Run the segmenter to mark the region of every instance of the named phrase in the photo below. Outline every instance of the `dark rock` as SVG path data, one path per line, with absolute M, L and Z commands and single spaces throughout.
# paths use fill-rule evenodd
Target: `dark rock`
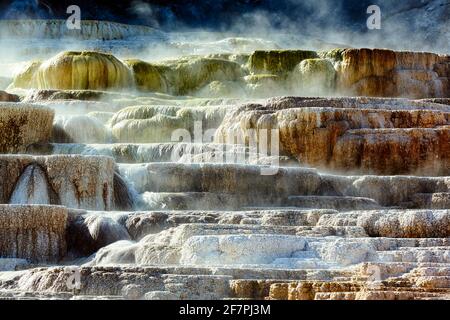
M 20 100 L 19 96 L 14 94 L 10 94 L 5 91 L 0 90 L 0 101 L 5 102 L 20 102 Z

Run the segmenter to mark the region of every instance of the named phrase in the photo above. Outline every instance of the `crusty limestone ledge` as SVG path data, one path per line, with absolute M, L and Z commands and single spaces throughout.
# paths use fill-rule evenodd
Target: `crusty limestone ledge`
M 336 50 L 335 55 L 338 78 L 337 85 L 341 92 L 347 92 L 364 96 L 371 96 L 398 97 L 406 95 L 410 97 L 447 97 L 450 89 L 449 83 L 450 59 L 449 55 L 440 55 L 432 53 L 420 52 L 395 51 L 384 49 L 364 49 L 347 49 L 340 51 Z
M 34 143 L 43 142 L 48 142 L 51 135 L 54 115 L 54 111 L 49 108 L 28 104 L 4 102 L 0 102 L 0 153 L 13 153 L 24 152 L 27 146 Z
M 283 280 L 237 279 L 230 281 L 230 285 L 233 298 L 279 300 L 411 300 L 434 299 L 449 299 L 450 295 L 448 271 L 448 266 L 421 265 L 412 267 L 405 264 L 364 263 L 353 269 L 342 270 L 340 275 L 331 279 L 289 279 Z
M 349 300 L 362 299 L 448 299 L 450 293 L 448 287 L 448 267 L 435 268 L 426 266 L 416 267 L 405 271 L 403 276 L 396 275 L 380 280 L 371 281 L 366 270 L 376 267 L 372 264 L 362 264 L 359 269 L 320 270 L 250 269 L 159 266 L 135 267 L 130 266 L 86 267 L 79 268 L 82 287 L 76 290 L 68 290 L 67 285 L 68 278 L 73 274 L 73 266 L 64 267 L 37 268 L 21 272 L 15 272 L 8 274 L 0 274 L 0 298 L 9 297 L 18 297 L 25 291 L 29 297 L 44 299 L 54 298 L 73 299 L 77 298 L 86 299 L 112 298 L 117 299 L 260 299 L 276 300 L 280 299 L 301 300 L 326 299 L 345 299 Z
M 317 224 L 321 226 L 337 226 L 335 225 L 359 226 L 363 228 L 370 237 L 412 238 L 443 238 L 450 237 L 450 210 L 403 210 L 385 210 L 353 211 L 332 215 L 321 216 Z
M 111 157 L 97 156 L 87 156 L 69 155 L 47 156 L 9 155 L 0 155 L 0 203 L 9 203 L 11 196 L 19 183 L 26 183 L 28 177 L 23 177 L 19 180 L 28 166 L 38 166 L 44 174 L 49 189 L 48 193 L 54 195 L 49 202 L 44 204 L 58 204 L 73 208 L 77 208 L 95 210 L 111 210 L 113 194 L 114 161 Z M 35 185 L 33 177 L 29 177 L 28 192 L 30 192 L 29 188 L 42 187 Z M 27 195 L 23 193 L 22 198 L 23 203 L 27 203 Z M 38 194 L 40 191 L 33 190 Z
M 280 149 L 282 153 L 297 158 L 300 163 L 322 169 L 349 173 L 387 175 L 410 174 L 428 176 L 450 175 L 450 125 L 449 118 L 450 110 L 449 105 L 417 100 L 373 98 L 317 98 L 284 97 L 270 99 L 261 104 L 247 104 L 229 112 L 216 132 L 214 141 L 232 143 L 235 137 L 241 137 L 245 141 L 265 133 L 261 130 L 279 130 Z
M 0 205 L 0 257 L 28 259 L 31 262 L 55 262 L 61 259 L 66 253 L 66 226 L 68 214 L 67 209 L 61 206 L 31 205 Z

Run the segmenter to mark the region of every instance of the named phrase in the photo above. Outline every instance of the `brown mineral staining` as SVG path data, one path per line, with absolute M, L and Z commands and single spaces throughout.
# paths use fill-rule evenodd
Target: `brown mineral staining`
M 73 208 L 104 210 L 110 210 L 113 204 L 113 192 L 114 162 L 110 157 L 69 155 L 49 156 L 5 155 L 0 155 L 0 176 L 4 178 L 0 182 L 0 203 L 8 203 L 18 180 L 28 165 L 33 164 L 38 164 L 45 172 L 49 184 L 49 188 L 55 192 L 59 200 L 60 204 Z M 110 186 L 105 189 L 105 185 Z
M 325 281 L 308 281 L 285 283 L 275 283 L 270 286 L 270 294 L 266 299 L 299 300 L 409 300 L 432 299 L 449 299 L 448 291 L 440 286 L 445 286 L 445 281 L 439 280 L 439 276 L 429 277 L 435 281 L 432 285 L 433 289 L 419 288 L 424 283 L 422 279 L 415 279 L 414 275 L 409 275 L 403 279 L 399 277 L 388 281 L 382 281 L 378 283 L 374 283 L 358 280 L 348 280 L 324 282 Z
M 20 99 L 18 95 L 8 93 L 8 92 L 0 90 L 0 102 L 20 102 Z
M 329 170 L 371 174 L 397 174 L 448 175 L 450 171 L 449 117 L 450 111 L 448 106 L 429 102 L 367 98 L 332 98 L 326 99 L 282 98 L 269 100 L 265 104 L 253 109 L 253 106 L 243 107 L 227 114 L 222 124 L 216 133 L 216 141 L 225 141 L 233 135 L 248 135 L 248 129 L 279 129 L 282 152 L 297 158 L 301 164 Z
M 401 96 L 406 96 L 411 98 L 432 97 L 446 97 L 449 93 L 448 80 L 443 80 L 450 69 L 450 65 L 447 60 L 447 56 L 441 56 L 432 53 L 416 52 L 405 52 L 380 49 L 346 49 L 341 54 L 342 61 L 338 68 L 338 86 L 342 92 L 364 96 L 396 97 Z
M 0 205 L 0 257 L 20 258 L 27 259 L 32 262 L 55 262 L 63 258 L 66 253 L 66 235 L 67 209 L 63 207 L 39 205 L 30 206 L 16 205 Z
M 276 282 L 276 280 L 230 280 L 230 285 L 233 295 L 238 298 L 255 299 L 262 299 L 268 295 L 271 287 L 272 283 Z
M 448 280 L 446 274 L 449 270 L 445 267 L 440 268 L 426 267 L 409 268 L 400 264 L 395 265 L 390 268 L 378 263 L 363 263 L 360 267 L 342 274 L 340 279 L 330 280 L 302 280 L 298 281 L 274 280 L 269 283 L 269 292 L 252 298 L 272 300 L 409 300 L 432 299 L 448 299 L 449 293 L 446 288 Z M 250 285 L 254 286 L 258 281 L 255 280 L 232 281 L 232 287 L 236 298 L 249 298 L 249 293 L 247 289 Z M 376 276 L 380 279 L 372 279 L 374 270 L 378 270 Z M 398 272 L 405 274 L 398 277 Z
M 169 61 L 118 60 L 113 55 L 95 52 L 63 52 L 43 62 L 28 62 L 7 90 L 21 95 L 23 103 L 0 102 L 0 154 L 0 177 L 0 299 L 26 296 L 41 298 L 212 299 L 314 300 L 329 299 L 449 299 L 450 205 L 450 57 L 431 53 L 394 51 L 383 49 L 337 49 L 321 52 L 298 50 L 258 50 L 252 53 L 220 54 L 188 56 Z M 279 131 L 280 153 L 272 157 L 243 145 L 265 128 Z M 173 141 L 173 130 L 184 129 L 193 136 L 198 122 L 205 129 L 215 128 L 214 144 L 205 136 L 206 144 Z M 80 265 L 82 287 L 69 293 L 66 263 Z M 38 102 L 63 112 L 52 127 L 53 111 L 29 103 Z M 272 174 L 262 174 L 272 158 L 281 161 Z M 89 23 L 84 27 L 100 27 L 86 34 L 94 34 L 110 24 Z M 56 263 L 60 266 L 34 268 L 34 263 Z M 124 26 L 108 32 L 114 35 L 130 30 Z M 233 47 L 251 40 L 226 40 Z M 0 100 L 18 99 L 0 92 Z M 259 158 L 255 159 L 236 159 L 241 155 Z M 15 153 L 30 152 L 36 156 Z
M 15 153 L 24 152 L 29 144 L 41 142 L 48 142 L 51 135 L 54 113 L 51 109 L 35 105 L 0 102 L 0 153 Z
M 123 62 L 112 55 L 90 51 L 71 51 L 63 52 L 44 62 L 29 62 L 14 78 L 13 87 L 18 88 L 85 90 L 119 90 L 133 87 L 145 91 L 183 95 L 196 93 L 200 95 L 221 96 L 227 91 L 227 96 L 267 96 L 285 94 L 320 95 L 327 94 L 388 97 L 429 98 L 447 98 L 450 91 L 450 59 L 445 55 L 422 52 L 406 52 L 383 49 L 366 49 L 334 49 L 329 51 L 279 50 L 256 51 L 237 60 L 229 55 L 191 56 L 155 63 L 151 63 L 136 59 L 128 59 Z M 262 83 L 255 84 L 255 79 L 263 76 L 276 77 L 276 83 L 257 89 Z

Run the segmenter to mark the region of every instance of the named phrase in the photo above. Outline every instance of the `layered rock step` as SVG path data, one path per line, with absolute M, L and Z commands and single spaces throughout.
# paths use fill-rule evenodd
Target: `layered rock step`
M 138 249 L 142 254 L 130 259 L 156 259 L 161 263 L 168 252 L 172 263 L 182 261 L 177 252 L 185 246 L 189 247 L 188 240 L 193 237 L 210 241 L 216 241 L 210 236 L 223 235 L 224 239 L 229 235 L 234 235 L 245 243 L 253 240 L 245 238 L 254 234 L 267 235 L 257 241 L 270 241 L 273 235 L 282 235 L 282 239 L 298 239 L 297 243 L 308 242 L 310 249 L 329 243 L 330 250 L 339 244 L 344 251 L 360 245 L 364 253 L 360 256 L 364 261 L 365 254 L 371 251 L 376 259 L 376 251 L 394 250 L 399 257 L 403 247 L 429 247 L 431 253 L 431 247 L 448 246 L 448 210 L 433 211 L 427 210 L 378 210 L 358 211 L 342 214 L 332 210 L 270 210 L 234 212 L 170 211 L 126 213 L 84 213 L 75 217 L 69 226 L 74 237 L 86 245 L 91 242 L 91 253 L 98 248 L 120 240 L 128 240 L 138 241 L 137 245 L 130 242 L 102 249 L 98 263 L 117 250 L 131 253 Z M 350 237 L 359 237 L 347 243 L 329 236 Z M 344 253 L 333 253 L 333 260 L 340 255 L 342 260 L 335 261 L 349 261 Z M 380 238 L 366 239 L 364 237 L 381 237 L 399 238 L 397 239 Z M 211 250 L 210 246 L 202 244 L 199 248 Z M 241 250 L 239 242 L 236 243 L 236 253 Z M 382 255 L 382 260 L 392 261 L 386 255 Z M 309 258 L 299 255 L 297 261 L 302 263 L 302 258 Z M 447 261 L 445 257 L 446 252 L 442 251 L 443 262 Z M 310 251 L 311 258 L 317 255 Z M 123 255 L 127 260 L 131 255 Z M 75 239 L 72 246 L 76 248 Z M 90 230 L 87 235 L 84 230 Z M 345 217 L 350 217 L 348 222 Z M 225 255 L 224 250 L 219 250 Z
M 449 137 L 448 115 L 449 111 L 448 105 L 427 101 L 398 99 L 352 98 L 316 99 L 308 98 L 283 98 L 270 100 L 260 105 L 253 104 L 236 107 L 216 106 L 212 107 L 142 106 L 126 108 L 105 120 L 99 115 L 57 118 L 51 139 L 56 142 L 102 143 L 123 142 L 109 147 L 69 145 L 59 148 L 60 144 L 30 146 L 30 152 L 47 153 L 89 153 L 111 154 L 120 162 L 177 161 L 186 162 L 224 162 L 233 158 L 242 159 L 241 163 L 268 164 L 275 162 L 292 165 L 291 159 L 297 159 L 301 165 L 311 166 L 323 170 L 338 172 L 346 171 L 356 174 L 411 174 L 427 176 L 444 176 L 449 174 L 450 166 L 448 145 Z M 275 130 L 277 135 L 269 138 L 269 142 L 279 136 L 280 145 L 266 154 L 258 154 L 248 148 L 249 139 L 253 139 L 257 147 L 266 131 L 271 135 Z M 211 141 L 213 135 L 216 143 L 196 148 L 199 143 Z M 226 147 L 219 148 L 219 143 L 227 143 Z M 184 140 L 183 144 L 177 145 L 179 139 Z M 77 130 L 81 126 L 85 127 L 84 131 Z M 147 145 L 150 141 L 156 145 Z M 237 143 L 236 147 L 228 146 Z M 241 153 L 241 143 L 244 147 Z
M 449 224 L 449 210 L 374 210 L 370 211 L 354 211 L 336 214 L 332 216 L 324 216 L 319 219 L 318 225 L 327 226 L 359 226 L 363 227 L 369 236 L 374 237 L 424 238 L 429 237 L 439 237 L 444 238 L 449 237 L 450 233 Z
M 401 276 L 392 272 L 385 273 L 389 270 L 401 269 L 402 264 L 379 263 L 368 263 L 363 265 L 355 272 L 360 274 L 351 278 L 337 278 L 333 281 L 287 281 L 281 282 L 273 281 L 267 282 L 245 281 L 236 281 L 234 285 L 235 296 L 245 297 L 245 295 L 253 294 L 253 298 L 303 300 L 389 300 L 448 299 L 450 290 L 448 280 L 448 266 L 432 266 L 425 264 L 413 268 Z M 251 292 L 246 288 L 254 288 Z M 375 270 L 377 277 L 373 277 Z
M 23 205 L 0 205 L 0 265 L 2 265 L 6 258 L 13 258 L 24 259 L 34 263 L 40 263 L 57 262 L 67 255 L 66 235 L 68 216 L 68 211 L 65 207 L 38 205 L 33 206 Z
M 9 279 L 7 274 L 0 279 L 0 297 L 20 297 L 20 293 L 27 293 L 31 296 L 46 298 L 50 297 L 64 299 L 73 298 L 84 299 L 100 298 L 104 297 L 126 299 L 222 299 L 231 296 L 230 281 L 234 278 L 246 275 L 250 277 L 255 276 L 263 277 L 272 274 L 275 279 L 290 277 L 307 278 L 307 272 L 303 271 L 299 272 L 284 270 L 270 270 L 217 268 L 185 267 L 147 267 L 143 268 L 129 267 L 84 267 L 80 269 L 82 287 L 74 292 L 68 292 L 64 284 L 72 274 L 70 268 L 58 267 L 56 268 L 40 268 L 27 271 L 22 275 L 23 280 L 27 279 L 31 281 L 24 281 L 19 284 L 16 279 Z M 328 276 L 333 275 L 331 271 Z
M 201 163 L 222 163 L 226 162 L 246 164 L 264 164 L 268 165 L 275 163 L 286 166 L 297 166 L 297 161 L 286 156 L 269 156 L 260 154 L 245 145 L 198 142 L 185 143 L 181 142 L 167 142 L 165 143 L 124 143 L 102 144 L 68 143 L 37 143 L 29 145 L 27 149 L 27 153 L 40 155 L 67 154 L 94 155 L 103 155 L 113 157 L 117 163 L 137 163 L 160 162 Z
M 10 155 L 0 155 L 0 177 L 2 177 L 0 184 L 0 203 L 7 204 L 58 204 L 73 208 L 101 210 L 110 210 L 114 204 L 114 164 L 113 158 L 97 156 L 56 155 L 52 156 Z
M 0 139 L 0 153 L 13 153 L 24 152 L 29 144 L 48 141 L 51 135 L 54 116 L 53 110 L 42 106 L 8 102 L 0 102 L 0 132 L 2 133 Z
M 201 142 L 211 138 L 214 134 L 215 129 L 219 126 L 228 110 L 226 106 L 183 107 L 173 106 L 151 106 L 144 105 L 140 106 L 124 108 L 115 114 L 110 123 L 112 134 L 118 142 L 133 142 L 138 143 L 161 142 L 172 142 L 181 139 L 185 142 Z M 184 140 L 189 138 L 189 141 Z
M 445 193 L 449 191 L 449 177 L 438 177 L 432 178 L 409 176 L 342 176 L 319 173 L 317 170 L 306 168 L 217 163 L 143 163 L 141 164 L 118 164 L 119 170 L 141 196 L 139 201 L 144 208 L 163 209 L 158 203 L 167 202 L 167 209 L 178 207 L 188 209 L 194 209 L 190 204 L 189 199 L 196 199 L 200 201 L 210 201 L 211 207 L 216 204 L 221 208 L 243 208 L 258 205 L 285 207 L 294 206 L 310 208 L 333 208 L 343 210 L 376 208 L 380 206 L 405 207 L 420 207 L 421 203 L 415 200 L 416 195 L 422 193 Z
M 397 278 L 387 281 L 381 281 L 375 285 L 362 281 L 299 281 L 281 282 L 274 281 L 268 282 L 244 281 L 236 281 L 234 287 L 235 293 L 235 297 L 239 298 L 256 299 L 281 300 L 423 300 L 448 299 L 450 290 L 445 283 L 446 280 L 438 276 L 434 277 L 443 284 L 443 287 L 436 286 L 435 289 L 431 290 L 425 286 L 421 287 L 415 287 L 416 283 L 412 280 L 406 280 L 402 278 Z
M 320 169 L 371 174 L 403 174 L 412 173 L 422 175 L 448 175 L 450 171 L 449 146 L 449 110 L 448 105 L 398 99 L 350 98 L 323 99 L 319 98 L 274 98 L 264 104 L 243 106 L 227 114 L 215 135 L 215 142 L 229 142 L 239 136 L 244 140 L 253 137 L 258 141 L 261 130 L 279 130 L 281 152 L 298 159 L 301 164 L 313 166 Z
M 3 127 L 11 138 L 20 132 L 20 140 L 5 139 L 3 153 L 27 152 L 33 155 L 0 155 L 0 271 L 0 299 L 97 299 L 449 299 L 450 230 L 449 225 L 449 148 L 448 57 L 432 54 L 394 52 L 387 50 L 350 49 L 325 52 L 285 51 L 260 51 L 232 56 L 189 57 L 162 63 L 149 63 L 137 60 L 122 61 L 112 55 L 93 52 L 66 52 L 42 62 L 30 63 L 16 76 L 10 89 L 17 91 L 25 102 L 5 104 Z M 282 92 L 317 94 L 318 87 L 322 94 L 400 95 L 426 99 L 289 97 L 255 100 Z M 268 139 L 267 153 L 259 148 L 264 142 L 264 130 L 278 132 Z M 67 285 L 73 275 L 80 275 L 80 287 Z M 67 79 L 66 70 L 77 76 Z M 40 88 L 21 92 L 18 88 Z M 133 88 L 133 92 L 120 92 L 125 88 Z M 89 77 L 92 71 L 99 77 Z
M 81 22 L 81 26 L 82 32 L 74 32 L 66 27 L 66 20 L 31 20 L 22 19 L 18 20 L 5 20 L 0 22 L 0 26 L 7 38 L 12 38 L 21 37 L 28 38 L 51 39 L 65 37 L 79 39 L 88 39 L 95 40 L 99 39 L 108 40 L 123 39 L 131 36 L 150 35 L 157 32 L 155 29 L 143 26 L 132 26 L 115 22 L 105 21 L 86 20 Z
M 52 299 L 184 299 L 286 299 L 294 300 L 339 299 L 351 300 L 356 299 L 390 299 L 394 300 L 417 299 L 448 299 L 449 291 L 446 277 L 442 275 L 448 269 L 439 269 L 426 266 L 414 268 L 404 278 L 395 276 L 375 283 L 366 280 L 371 271 L 376 264 L 364 264 L 354 270 L 324 271 L 318 273 L 311 270 L 299 272 L 277 269 L 260 272 L 256 269 L 205 268 L 159 267 L 134 268 L 130 267 L 84 267 L 80 269 L 82 287 L 73 291 L 68 291 L 62 284 L 68 281 L 73 274 L 69 267 L 33 269 L 23 273 L 20 282 L 9 275 L 2 275 L 0 282 L 0 298 L 25 299 L 29 298 Z M 360 274 L 359 279 L 342 280 L 350 275 Z M 271 280 L 252 279 L 256 275 L 263 278 L 273 274 Z M 428 273 L 426 277 L 420 276 L 424 272 Z M 430 290 L 430 284 L 436 288 Z
M 418 52 L 398 52 L 376 49 L 372 50 L 368 49 L 353 49 L 336 52 L 336 57 L 341 60 L 338 73 L 338 86 L 342 88 L 352 88 L 356 91 L 358 95 L 373 96 L 402 96 L 402 92 L 408 92 L 408 95 L 413 97 L 430 96 L 436 96 L 447 97 L 449 93 L 449 88 L 448 71 L 450 67 L 450 61 L 448 56 Z
M 186 56 L 177 59 L 149 63 L 136 59 L 131 59 L 122 61 L 111 55 L 93 51 L 72 51 L 62 52 L 47 60 L 34 62 L 16 75 L 13 85 L 19 88 L 52 89 L 89 89 L 94 90 L 135 88 L 143 92 L 157 92 L 176 96 L 191 95 L 213 97 L 265 97 L 279 95 L 346 95 L 423 98 L 447 98 L 450 90 L 449 81 L 450 59 L 448 55 L 420 52 L 406 52 L 377 49 L 335 49 L 328 51 L 282 50 L 256 51 L 249 53 Z M 128 32 L 126 27 L 118 24 L 87 22 L 82 25 L 87 30 L 83 34 L 87 37 L 94 35 L 103 28 L 112 28 L 106 37 L 115 34 L 119 37 Z M 45 26 L 42 22 L 35 26 L 37 33 L 42 32 L 39 28 Z M 73 73 L 76 77 L 67 77 L 66 69 Z M 56 34 L 66 33 L 57 27 Z M 143 30 L 136 30 L 139 35 Z
M 290 209 L 219 212 L 185 211 L 133 212 L 86 212 L 55 207 L 55 211 L 63 209 L 64 220 L 59 226 L 60 237 L 52 240 L 52 245 L 67 243 L 67 250 L 91 245 L 91 253 L 100 249 L 81 270 L 83 287 L 74 293 L 67 289 L 67 278 L 73 274 L 72 268 L 35 269 L 20 273 L 21 285 L 4 276 L 0 277 L 1 297 L 13 297 L 28 291 L 30 296 L 44 298 L 94 298 L 100 296 L 109 296 L 117 298 L 218 298 L 323 299 L 361 299 L 377 297 L 418 298 L 441 297 L 448 293 L 442 273 L 449 263 L 448 210 L 373 210 L 342 213 L 326 209 L 294 210 Z M 365 270 L 357 280 L 358 268 L 362 268 L 368 260 L 377 265 L 378 276 L 388 282 L 381 290 L 377 288 Z M 282 294 L 286 283 L 298 283 L 299 277 L 303 286 L 321 286 L 307 294 L 299 296 Z M 31 206 L 6 207 L 8 213 L 15 209 L 21 215 L 30 215 L 30 209 L 41 213 L 53 207 Z M 125 282 L 117 282 L 117 287 L 112 287 L 110 281 L 120 274 L 130 274 Z M 402 281 L 394 288 L 393 284 L 399 276 L 407 276 L 409 282 Z M 211 290 L 194 286 L 192 281 L 210 285 Z M 410 277 L 418 267 L 425 276 Z M 143 266 L 157 264 L 156 268 L 134 268 L 135 263 Z M 39 224 L 33 229 L 43 233 L 47 226 Z M 142 282 L 142 274 L 152 281 L 148 285 Z M 25 255 L 9 253 L 9 257 L 29 257 Z M 340 232 L 328 233 L 333 226 Z M 22 287 L 27 283 L 33 283 L 33 287 Z M 434 287 L 432 291 L 426 289 L 427 284 Z M 180 267 L 162 267 L 175 264 Z M 20 246 L 29 247 L 24 241 Z M 26 228 L 19 232 L 31 232 Z M 393 238 L 378 238 L 386 235 Z M 112 265 L 117 267 L 98 267 Z M 241 253 L 250 250 L 247 255 Z M 30 282 L 24 279 L 36 279 Z
M 291 196 L 287 199 L 289 204 L 294 207 L 313 208 L 333 209 L 340 210 L 359 210 L 379 208 L 380 206 L 375 200 L 368 198 L 361 197 L 327 196 Z
M 415 195 L 413 199 L 413 202 L 419 206 L 425 208 L 438 209 L 442 209 L 449 208 L 450 206 L 450 194 L 445 192 L 439 192 L 437 193 L 420 193 Z
M 86 238 L 84 245 L 88 245 L 88 237 L 92 241 L 97 241 L 96 247 L 101 247 L 119 240 L 132 240 L 139 241 L 148 235 L 154 238 L 155 243 L 165 242 L 181 245 L 193 235 L 242 234 L 279 234 L 304 236 L 308 238 L 318 236 L 341 235 L 339 236 L 411 238 L 411 240 L 393 241 L 389 246 L 400 243 L 394 246 L 416 246 L 419 242 L 413 239 L 424 238 L 420 245 L 433 246 L 444 244 L 450 233 L 448 228 L 449 210 L 365 210 L 341 213 L 335 210 L 317 209 L 300 210 L 292 209 L 217 212 L 213 211 L 163 211 L 141 212 L 89 212 L 71 209 L 63 211 L 67 216 L 67 228 L 71 231 L 67 236 L 68 241 L 75 245 L 76 239 Z M 36 205 L 2 205 L 4 213 L 9 210 L 27 215 L 29 211 L 44 212 L 61 211 L 60 207 Z M 376 245 L 383 247 L 376 238 L 370 241 Z M 330 227 L 341 231 L 330 235 Z M 438 241 L 428 241 L 427 238 L 443 238 Z M 175 237 L 175 242 L 169 239 Z M 347 232 L 341 232 L 347 228 Z
M 156 264 L 203 265 L 228 265 L 267 268 L 320 269 L 339 268 L 369 261 L 412 263 L 448 263 L 448 241 L 441 238 L 427 238 L 416 241 L 404 238 L 368 238 L 363 228 L 354 228 L 353 232 L 337 232 L 333 234 L 327 229 L 318 228 L 309 233 L 300 228 L 290 228 L 223 225 L 219 226 L 198 224 L 194 225 L 187 224 L 171 230 L 165 231 L 158 235 L 148 235 L 137 242 L 123 241 L 116 242 L 99 250 L 88 265 L 106 265 L 127 264 L 148 265 Z M 253 252 L 246 255 L 239 254 L 249 250 Z

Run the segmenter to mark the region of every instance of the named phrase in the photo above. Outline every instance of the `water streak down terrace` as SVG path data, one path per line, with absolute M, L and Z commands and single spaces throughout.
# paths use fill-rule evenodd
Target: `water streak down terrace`
M 70 299 L 229 299 L 450 299 L 450 55 L 382 49 L 282 50 L 257 39 L 234 39 L 234 52 L 212 52 L 157 61 L 144 59 L 134 37 L 154 36 L 154 29 L 87 21 L 76 45 L 84 49 L 45 54 L 12 63 L 19 67 L 14 75 L 4 75 L 7 93 L 0 93 L 0 298 L 22 297 Z M 25 50 L 28 27 L 51 44 L 54 36 L 70 36 L 57 22 L 2 22 L 0 26 Z M 67 286 L 68 268 L 80 271 L 80 286 L 74 290 Z M 90 42 L 103 37 L 102 49 L 110 45 L 110 52 L 93 51 Z M 269 139 L 261 132 L 277 132 L 277 139 Z M 216 47 L 218 42 L 203 43 L 203 49 Z M 128 44 L 128 56 L 122 51 L 124 42 Z

